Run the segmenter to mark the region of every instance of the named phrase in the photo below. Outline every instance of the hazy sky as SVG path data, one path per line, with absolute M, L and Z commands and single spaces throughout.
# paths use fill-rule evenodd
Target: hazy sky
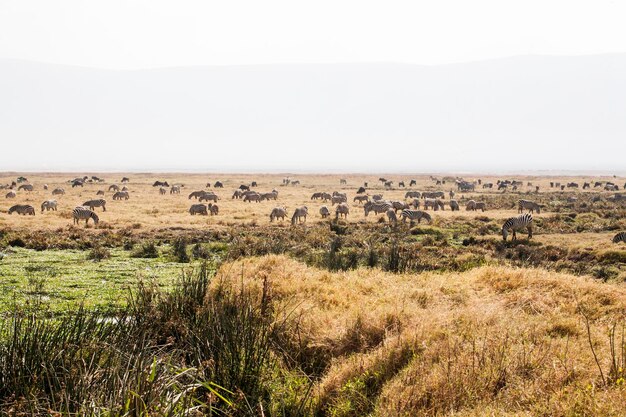
M 116 69 L 150 68 L 167 66 L 380 61 L 425 64 L 437 64 L 525 54 L 561 54 L 570 55 L 626 52 L 626 2 L 617 0 L 491 0 L 448 0 L 408 1 L 330 0 L 302 1 L 250 0 L 193 1 L 175 0 L 58 0 L 0 0 L 0 57 Z

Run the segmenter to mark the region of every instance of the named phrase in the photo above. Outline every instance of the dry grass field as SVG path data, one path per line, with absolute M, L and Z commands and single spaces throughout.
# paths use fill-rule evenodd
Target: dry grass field
M 484 416 L 517 415 L 568 416 L 623 415 L 626 398 L 626 244 L 611 242 L 617 231 L 626 231 L 626 203 L 610 201 L 615 192 L 592 186 L 597 181 L 614 181 L 623 189 L 625 178 L 472 176 L 464 179 L 495 183 L 499 178 L 523 181 L 518 190 L 458 192 L 452 177 L 439 185 L 428 175 L 381 175 L 395 183 L 389 190 L 373 175 L 289 175 L 300 185 L 282 185 L 286 175 L 186 174 L 94 174 L 107 180 L 74 188 L 68 182 L 77 174 L 25 174 L 34 191 L 18 191 L 15 199 L 0 198 L 0 409 L 19 414 L 108 415 L 190 415 L 191 410 L 209 415 L 320 416 Z M 383 214 L 364 216 L 362 205 L 351 200 L 366 181 L 368 195 L 382 194 L 385 200 L 404 201 L 406 191 L 445 191 L 446 210 L 431 211 L 431 224 L 391 224 Z M 505 219 L 517 215 L 517 201 L 523 197 L 544 205 L 540 214 L 534 213 L 534 237 L 503 242 L 499 231 Z M 72 226 L 71 209 L 96 196 L 103 189 L 108 209 L 96 208 L 101 223 Z M 191 191 L 212 189 L 219 197 L 219 215 L 190 216 Z M 350 213 L 347 219 L 335 219 L 333 205 L 310 199 L 313 192 L 347 192 Z M 257 181 L 257 192 L 278 191 L 278 200 L 248 203 L 231 197 L 239 185 Z M 269 222 L 271 208 L 285 205 L 289 215 L 302 204 L 310 208 L 306 223 Z M 114 201 L 108 188 L 128 176 L 129 200 Z M 36 208 L 36 216 L 8 215 L 13 204 L 30 204 Z M 184 185 L 180 194 L 160 194 L 155 180 Z M 59 210 L 41 213 L 40 202 L 55 197 Z M 487 211 L 465 211 L 469 199 L 486 202 Z M 550 182 L 577 182 L 581 188 L 562 190 L 550 187 Z M 453 213 L 447 203 L 452 189 L 462 209 Z M 331 209 L 330 219 L 322 219 L 317 210 L 324 204 Z M 0 174 L 0 185 L 12 182 L 19 174 Z M 67 194 L 53 197 L 51 191 L 62 186 Z M 225 188 L 212 187 L 219 179 Z

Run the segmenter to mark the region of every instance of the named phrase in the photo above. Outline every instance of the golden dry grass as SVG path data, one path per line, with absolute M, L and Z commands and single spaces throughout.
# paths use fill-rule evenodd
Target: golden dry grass
M 321 380 L 315 385 L 316 407 L 329 415 L 371 415 L 388 416 L 429 415 L 622 415 L 626 398 L 623 369 L 611 375 L 608 329 L 616 323 L 625 324 L 626 290 L 623 285 L 603 284 L 587 278 L 535 269 L 516 269 L 505 267 L 484 267 L 461 273 L 393 274 L 374 269 L 361 269 L 340 273 L 318 270 L 280 255 L 241 260 L 223 265 L 216 281 L 260 289 L 266 279 L 270 284 L 272 296 L 282 310 L 298 317 L 299 325 L 292 330 L 293 354 L 304 354 L 320 360 L 325 366 Z M 604 385 L 588 342 L 584 317 L 583 311 L 590 321 L 591 336 L 607 385 Z M 623 361 L 623 351 L 616 354 Z

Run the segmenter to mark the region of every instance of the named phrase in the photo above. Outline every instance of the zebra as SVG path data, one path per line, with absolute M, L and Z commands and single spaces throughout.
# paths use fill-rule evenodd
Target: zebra
M 528 233 L 528 239 L 532 238 L 532 223 L 533 219 L 532 214 L 528 213 L 524 213 L 516 217 L 513 217 L 506 220 L 502 227 L 502 232 L 503 240 L 506 241 L 508 234 L 509 230 L 512 231 L 512 240 L 516 240 L 516 230 L 527 229 Z
M 85 207 L 79 206 L 74 208 L 72 212 L 73 222 L 75 225 L 79 223 L 79 220 L 85 220 L 85 225 L 89 224 L 88 223 L 89 219 L 93 219 L 94 225 L 97 225 L 99 221 L 99 218 L 95 212 Z
M 617 234 L 616 234 L 613 239 L 613 243 L 625 242 L 626 244 L 626 232 L 621 232 Z
M 323 192 L 321 197 L 324 202 L 328 201 L 332 199 L 332 195 L 329 193 Z
M 529 210 L 530 213 L 534 213 L 535 210 L 539 215 L 541 211 L 541 205 L 532 201 L 520 199 L 518 202 L 518 213 L 523 213 L 525 209 L 526 210 Z
M 116 191 L 114 192 L 120 191 L 120 189 L 118 185 L 114 184 L 113 184 L 109 186 L 108 191 Z
M 399 201 L 394 201 L 392 202 L 391 202 L 393 210 L 397 212 L 397 211 L 409 208 L 410 207 L 407 203 Z
M 422 199 L 426 199 L 445 198 L 445 194 L 443 191 L 440 191 L 436 192 L 423 192 L 421 196 Z
M 476 201 L 472 200 L 469 200 L 466 204 L 466 211 L 475 211 L 476 209 Z
M 52 211 L 57 211 L 57 201 L 55 200 L 45 200 L 41 205 L 41 210 L 43 214 L 44 211 L 54 210 Z
M 25 177 L 21 176 L 17 178 L 17 183 L 29 182 L 27 181 L 29 180 Z
M 127 183 L 131 180 L 127 177 L 123 177 L 121 180 L 122 183 Z M 99 181 L 100 181 L 100 179 L 96 179 Z
M 486 203 L 484 202 L 476 202 L 475 205 L 475 210 L 481 210 L 482 212 L 486 211 Z
M 83 203 L 83 206 L 88 208 L 93 211 L 95 207 L 102 207 L 104 212 L 105 210 L 106 212 L 106 200 L 102 199 L 97 199 L 93 200 L 90 200 Z
M 409 191 L 405 193 L 405 199 L 412 198 L 418 198 L 418 200 L 421 196 L 421 193 L 418 191 Z
M 458 202 L 455 200 L 451 199 L 449 202 L 450 207 L 452 211 L 459 211 L 460 209 Z
M 334 191 L 332 194 L 333 198 L 334 196 L 338 196 L 346 198 L 347 201 L 347 194 L 345 193 L 341 193 L 337 191 Z
M 223 188 L 223 183 L 219 181 L 216 181 L 214 185 L 214 188 Z
M 208 207 L 209 213 L 210 211 L 211 216 L 220 214 L 219 213 L 219 208 L 217 204 L 209 203 Z
M 358 201 L 360 203 L 368 202 L 369 201 L 369 197 L 366 195 L 362 195 L 360 196 L 355 196 L 353 200 L 353 202 L 357 202 Z
M 398 184 L 398 187 L 400 187 L 404 188 L 405 186 L 405 185 L 404 181 L 400 181 Z
M 29 205 L 15 205 L 8 209 L 8 214 L 13 214 L 11 213 L 16 212 L 20 215 L 30 215 L 34 216 L 35 214 L 35 210 L 33 206 Z
M 341 202 L 343 203 L 338 204 L 335 210 L 336 212 L 336 218 L 338 218 L 342 216 L 347 219 L 347 215 L 349 214 L 349 207 L 345 202 Z
M 129 191 L 129 188 L 125 186 L 123 187 L 122 187 L 121 191 Z
M 65 190 L 62 188 L 57 188 L 52 191 L 52 195 L 63 195 L 65 194 Z
M 97 191 L 96 195 L 98 196 L 102 196 L 100 195 L 104 196 L 105 194 L 106 193 L 102 190 L 98 190 L 100 191 Z
M 327 206 L 322 206 L 319 211 L 319 212 L 323 219 L 324 219 L 330 216 L 330 212 Z
M 160 189 L 159 187 L 159 191 L 160 195 L 164 195 L 168 192 L 167 191 L 165 188 L 161 187 Z
M 274 222 L 274 219 L 279 219 L 279 217 L 281 221 L 285 221 L 284 220 L 287 215 L 287 211 L 285 207 L 276 207 L 271 211 L 270 216 L 270 222 Z
M 484 183 L 482 186 L 483 189 L 492 189 L 493 187 L 493 183 Z
M 336 195 L 332 197 L 331 200 L 332 205 L 344 203 L 348 200 L 347 199 L 345 195 Z
M 391 209 L 387 211 L 386 214 L 388 218 L 389 223 L 397 223 L 397 217 L 396 212 L 392 209 Z
M 304 222 L 306 222 L 306 218 L 308 214 L 308 208 L 305 206 L 301 206 L 303 207 L 296 208 L 293 215 L 291 220 L 291 224 L 294 225 L 298 222 L 300 222 L 301 218 L 304 218 Z
M 256 181 L 252 181 L 250 187 L 257 187 L 258 185 Z
M 259 202 L 261 201 L 261 195 L 255 192 L 249 192 L 251 193 L 246 193 L 243 199 L 244 202 L 250 202 L 254 201 L 258 203 Z
M 49 187 L 48 188 L 48 184 L 44 184 L 43 187 L 43 189 L 47 191 Z
M 425 220 L 430 224 L 432 221 L 432 217 L 428 213 L 424 211 L 406 209 L 401 212 L 401 218 L 406 224 L 406 220 L 409 219 L 411 224 L 416 220 L 421 224 L 421 220 Z
M 29 184 L 23 184 L 18 187 L 18 191 L 24 190 L 25 191 L 32 192 L 34 189 L 33 185 Z
M 170 189 L 170 194 L 180 194 L 181 191 L 181 187 L 178 185 L 173 185 Z
M 376 214 L 386 213 L 389 209 L 393 209 L 393 205 L 387 202 L 371 202 L 371 201 L 363 205 L 364 209 L 364 214 L 367 218 L 369 212 L 373 211 Z
M 235 190 L 231 198 L 232 199 L 241 199 L 243 196 L 243 192 L 242 194 L 241 190 L 237 189 L 238 190 Z
M 113 200 L 121 200 L 123 199 L 128 200 L 129 198 L 129 194 L 128 192 L 118 191 L 113 196 Z
M 340 179 L 340 185 L 347 185 L 347 180 L 345 179 Z
M 387 189 L 391 189 L 393 185 L 393 181 L 387 181 L 385 182 L 384 183 L 384 187 Z
M 247 185 L 241 184 L 238 188 L 242 191 L 250 191 L 250 187 Z
M 190 206 L 189 213 L 192 215 L 200 214 L 198 215 L 208 215 L 207 208 L 208 207 L 204 204 L 194 204 Z
M 71 183 L 72 188 L 79 187 L 83 187 L 84 185 L 84 181 L 79 179 L 75 179 L 77 180 L 73 180 Z
M 421 203 L 419 199 L 414 199 L 412 203 L 410 204 L 412 205 L 414 209 L 419 209 L 421 204 Z
M 366 193 L 366 188 L 364 187 L 359 187 L 358 191 L 357 189 L 357 194 L 362 194 Z
M 381 194 L 377 194 L 372 196 L 372 200 L 375 202 L 379 202 L 379 201 L 383 200 L 383 195 Z
M 268 193 L 264 193 L 260 195 L 261 199 L 261 201 L 266 200 L 277 200 L 278 195 L 277 191 L 273 190 L 275 191 Z
M 152 186 L 155 187 L 169 187 L 169 185 L 167 181 L 155 181 Z
M 445 211 L 444 205 L 442 201 L 437 199 L 426 199 L 424 202 L 424 210 L 427 210 L 429 206 L 430 207 L 434 209 L 436 211 L 440 209 Z
M 212 201 L 216 203 L 219 199 L 219 198 L 215 193 L 211 192 L 204 192 L 203 194 L 199 196 L 198 200 L 199 202 L 206 201 Z
M 312 200 L 322 199 L 324 193 L 320 192 L 316 192 L 312 194 L 311 199 Z
M 449 192 L 449 198 L 452 199 L 455 197 L 455 192 L 451 190 Z
M 291 185 L 296 186 L 296 185 L 300 185 L 300 181 L 299 180 L 295 180 L 291 182 Z
M 5 196 L 6 199 L 10 199 L 15 198 L 17 194 L 16 193 L 16 192 L 12 190 L 8 192 Z
M 416 185 L 416 180 L 414 179 L 413 178 L 410 182 L 409 186 L 411 187 L 412 186 Z
M 188 199 L 194 198 L 195 200 L 206 192 L 203 190 L 200 191 L 194 191 L 189 194 Z

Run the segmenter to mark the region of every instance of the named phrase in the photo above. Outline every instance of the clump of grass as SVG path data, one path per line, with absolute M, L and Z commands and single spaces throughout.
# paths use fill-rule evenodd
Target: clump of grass
M 87 255 L 87 259 L 97 262 L 110 258 L 111 254 L 109 250 L 105 247 L 98 245 L 94 245 L 88 253 Z
M 173 255 L 177 262 L 182 263 L 186 263 L 190 262 L 190 258 L 187 252 L 187 241 L 184 237 L 180 237 L 175 240 L 173 244 Z
M 148 241 L 144 242 L 137 247 L 135 249 L 132 253 L 131 256 L 135 258 L 158 258 L 159 254 L 158 249 L 154 241 Z

